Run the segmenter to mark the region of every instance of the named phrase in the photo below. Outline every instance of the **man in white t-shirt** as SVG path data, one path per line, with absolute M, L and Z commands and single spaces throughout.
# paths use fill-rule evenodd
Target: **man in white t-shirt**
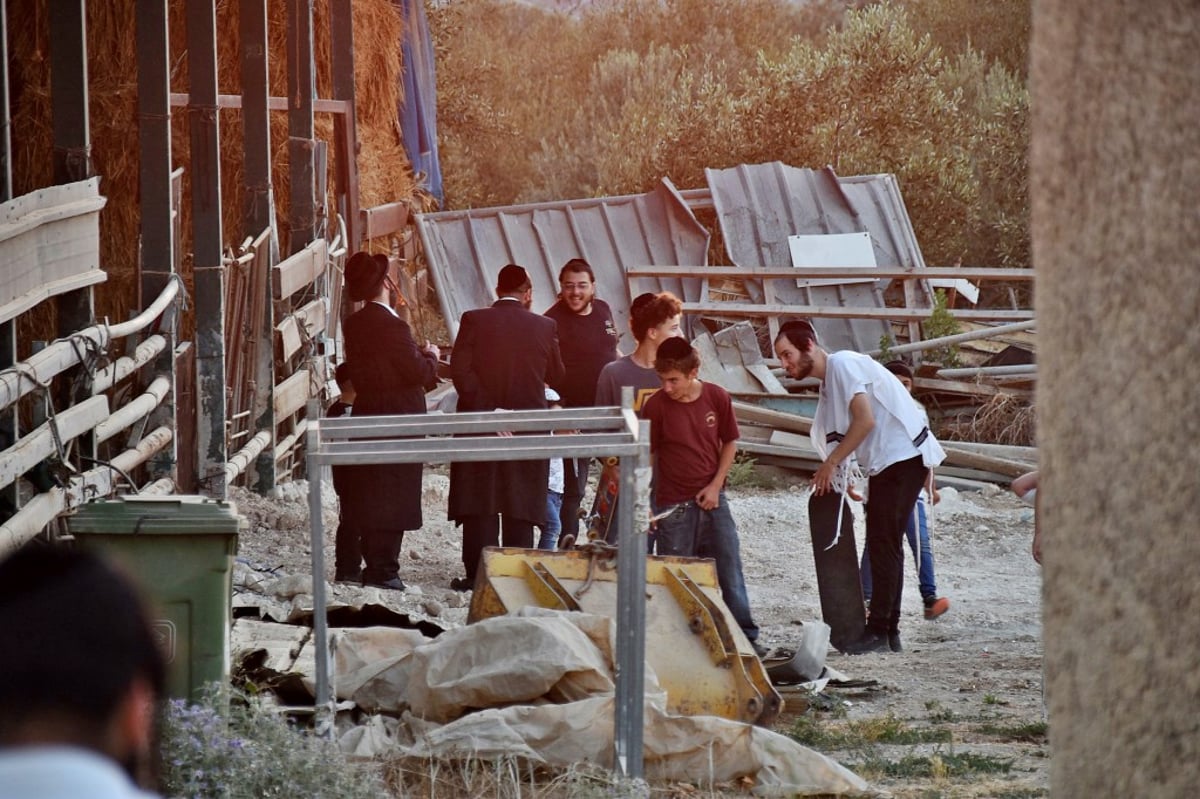
M 931 468 L 939 464 L 946 455 L 926 425 L 922 414 L 898 379 L 870 357 L 851 351 L 828 353 L 818 345 L 813 327 L 807 321 L 793 321 L 782 326 L 774 347 L 789 376 L 798 379 L 811 376 L 823 381 L 811 432 L 813 444 L 824 459 L 813 478 L 813 491 L 818 495 L 847 489 L 851 456 L 869 476 L 866 509 L 866 545 L 870 555 L 873 591 L 867 623 L 860 640 L 844 648 L 851 654 L 889 650 L 891 637 L 898 643 L 899 604 L 903 562 L 901 544 L 909 515 Z

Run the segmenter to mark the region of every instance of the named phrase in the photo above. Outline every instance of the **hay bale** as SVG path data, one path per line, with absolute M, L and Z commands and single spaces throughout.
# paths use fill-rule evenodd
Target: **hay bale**
M 134 4 L 118 0 L 92 0 L 87 3 L 90 107 L 93 167 L 103 178 L 102 191 L 109 199 L 100 219 L 102 264 L 110 279 L 96 291 L 98 317 L 125 320 L 137 305 L 137 261 L 139 232 L 136 70 L 136 26 Z M 359 135 L 360 203 L 365 207 L 413 197 L 416 188 L 400 138 L 396 113 L 400 99 L 402 18 L 392 0 L 354 0 L 355 68 Z M 52 183 L 52 139 L 49 85 L 48 0 L 8 0 L 9 28 L 23 33 L 11 39 L 14 193 L 26 193 Z M 222 111 L 220 129 L 223 236 L 228 247 L 259 231 L 246 230 L 242 222 L 244 160 L 240 110 Z M 218 83 L 221 93 L 240 94 L 238 2 L 217 2 Z M 281 238 L 287 240 L 288 187 L 287 112 L 271 112 L 272 174 Z M 287 96 L 286 1 L 268 1 L 269 81 L 272 95 Z M 183 277 L 191 284 L 189 148 L 186 110 L 175 109 L 172 118 L 172 162 L 185 167 L 183 202 Z M 318 98 L 331 96 L 329 0 L 314 0 L 314 32 Z M 184 3 L 170 3 L 171 92 L 188 92 Z M 329 141 L 332 161 L 333 124 L 328 115 L 316 114 L 315 137 Z M 326 203 L 332 221 L 335 210 L 332 195 Z M 327 186 L 335 186 L 332 171 Z

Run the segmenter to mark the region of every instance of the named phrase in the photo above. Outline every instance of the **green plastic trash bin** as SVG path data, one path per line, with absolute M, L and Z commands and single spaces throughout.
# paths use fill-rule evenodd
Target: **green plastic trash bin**
M 245 526 L 233 503 L 218 501 L 198 495 L 139 496 L 88 502 L 67 520 L 68 529 L 80 546 L 99 550 L 121 565 L 140 583 L 153 603 L 152 620 L 168 664 L 167 689 L 169 696 L 198 700 L 206 683 L 228 680 L 232 565 L 239 530 Z

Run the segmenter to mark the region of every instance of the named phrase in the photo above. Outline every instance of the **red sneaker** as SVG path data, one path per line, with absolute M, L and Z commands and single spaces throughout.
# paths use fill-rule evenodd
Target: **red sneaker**
M 942 597 L 937 597 L 926 601 L 924 615 L 926 620 L 932 620 L 937 618 L 949 610 L 950 604 L 949 599 Z

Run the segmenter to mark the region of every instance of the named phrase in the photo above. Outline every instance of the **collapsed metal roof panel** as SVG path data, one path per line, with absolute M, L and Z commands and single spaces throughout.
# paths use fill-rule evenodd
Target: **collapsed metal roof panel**
M 667 179 L 647 194 L 420 214 L 414 217 L 451 337 L 456 336 L 460 317 L 466 311 L 488 305 L 495 300 L 494 288 L 499 271 L 506 263 L 517 263 L 528 270 L 534 289 L 533 308 L 540 313 L 552 305 L 558 292 L 558 272 L 564 263 L 578 256 L 590 262 L 596 275 L 597 296 L 609 303 L 622 335 L 622 351 L 631 352 L 635 344 L 628 328 L 629 291 L 626 281 L 626 268 L 635 265 L 706 265 L 709 232 L 700 224 L 671 182 Z M 669 290 L 688 302 L 701 300 L 702 280 L 663 278 L 646 290 Z
M 839 178 L 831 168 L 816 170 L 797 168 L 778 162 L 705 170 L 728 256 L 735 265 L 747 267 L 777 267 L 791 265 L 790 235 L 869 232 L 877 268 L 913 268 L 924 264 L 894 178 L 890 174 Z M 806 286 L 787 279 L 773 281 L 774 301 L 802 305 L 884 307 L 883 291 L 888 281 L 853 283 L 831 286 Z M 890 335 L 890 325 L 880 320 L 814 319 L 813 323 L 824 346 L 832 350 L 845 349 L 868 351 L 878 347 L 881 336 Z M 749 285 L 754 300 L 763 300 L 762 284 Z

